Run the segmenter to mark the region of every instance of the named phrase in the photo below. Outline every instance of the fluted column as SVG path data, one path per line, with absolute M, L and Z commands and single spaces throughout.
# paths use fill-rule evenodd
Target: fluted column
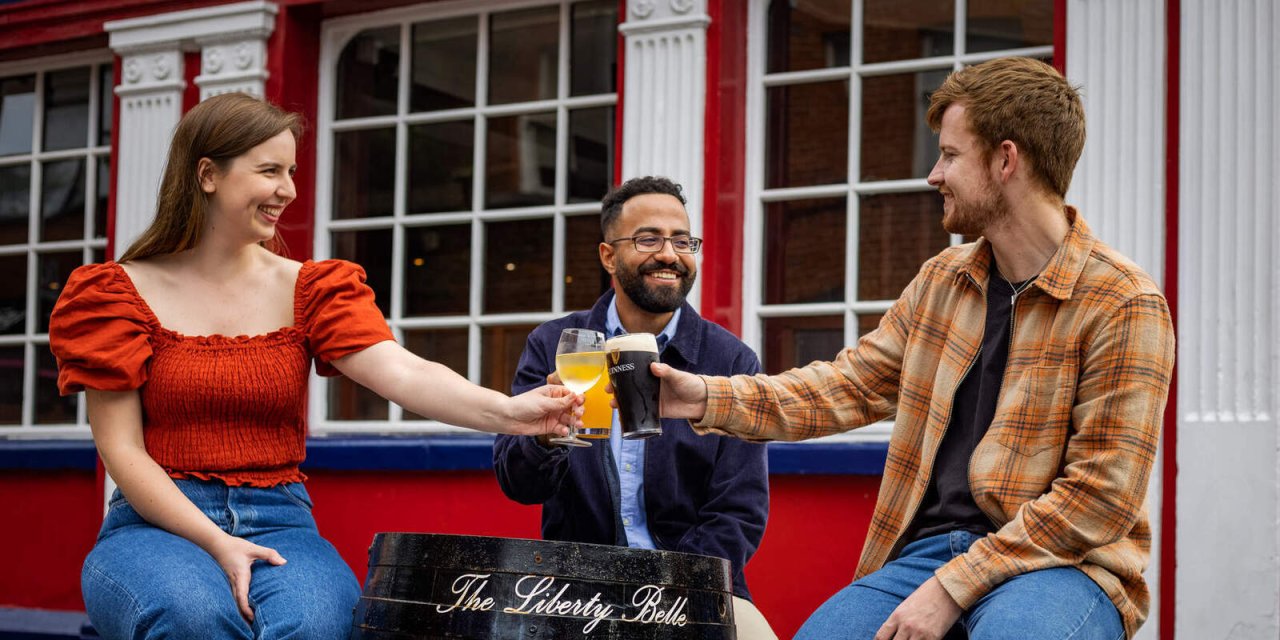
M 706 79 L 706 31 L 710 21 L 704 0 L 628 0 L 625 21 L 619 28 L 625 39 L 622 168 L 623 179 L 646 175 L 668 176 L 683 186 L 692 229 L 701 229 L 704 169 L 704 151 L 703 147 Z M 697 307 L 699 292 L 695 287 L 689 301 Z
M 1137 263 L 1160 284 L 1164 281 L 1165 237 L 1165 81 L 1164 0 L 1069 0 L 1067 6 L 1067 78 L 1081 87 L 1087 122 L 1087 142 L 1066 201 L 1077 206 L 1097 236 Z M 1145 575 L 1152 594 L 1151 616 L 1134 640 L 1157 639 L 1156 619 L 1161 606 L 1159 587 L 1162 550 L 1160 544 L 1162 517 L 1163 478 L 1160 472 L 1164 451 L 1161 447 L 1149 487 L 1147 505 L 1153 532 L 1152 556 Z
M 1280 131 L 1274 114 L 1280 98 L 1280 47 L 1274 37 L 1280 29 L 1280 8 L 1271 0 L 1181 0 L 1179 199 L 1179 302 L 1178 477 L 1176 638 L 1280 638 L 1280 428 L 1277 417 L 1280 364 L 1280 257 L 1280 226 L 1275 209 L 1280 197 Z
M 244 91 L 258 95 L 264 94 L 266 40 L 273 31 L 276 5 L 258 0 L 110 22 L 103 25 L 110 37 L 110 46 L 122 60 L 122 77 L 115 91 L 120 100 L 120 130 L 116 152 L 117 180 L 114 189 L 116 204 L 114 243 L 117 254 L 122 253 L 153 220 L 158 188 L 173 130 L 182 114 L 182 94 L 185 87 L 184 52 L 202 51 L 202 73 L 194 79 L 201 90 L 201 99 L 232 91 Z

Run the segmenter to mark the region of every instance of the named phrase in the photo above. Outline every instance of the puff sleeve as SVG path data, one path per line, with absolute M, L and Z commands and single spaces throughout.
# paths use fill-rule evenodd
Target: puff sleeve
M 330 363 L 335 360 L 360 351 L 379 342 L 395 339 L 380 309 L 376 306 L 374 292 L 366 283 L 366 274 L 363 268 L 353 263 L 340 260 L 327 260 L 306 264 L 299 275 L 298 312 L 320 375 L 333 376 L 339 373 Z
M 146 383 L 152 354 L 150 318 L 136 293 L 126 281 L 118 266 L 108 263 L 84 265 L 73 271 L 64 287 L 52 312 L 49 330 L 50 348 L 58 363 L 58 389 L 63 396 L 89 388 L 104 391 L 124 391 L 136 389 Z

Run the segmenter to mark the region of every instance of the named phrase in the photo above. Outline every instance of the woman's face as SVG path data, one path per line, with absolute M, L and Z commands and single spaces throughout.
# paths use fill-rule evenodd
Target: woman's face
M 291 131 L 285 130 L 232 160 L 224 173 L 206 158 L 200 161 L 201 188 L 209 197 L 208 232 L 221 235 L 229 234 L 254 243 L 271 239 L 283 210 L 297 197 L 292 175 L 296 170 L 296 143 Z

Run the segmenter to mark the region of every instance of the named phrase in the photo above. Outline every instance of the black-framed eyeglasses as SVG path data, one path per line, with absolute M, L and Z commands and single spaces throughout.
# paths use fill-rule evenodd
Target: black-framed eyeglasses
M 632 241 L 637 251 L 644 253 L 656 253 L 661 251 L 665 243 L 669 241 L 675 253 L 688 254 L 697 254 L 702 246 L 703 239 L 699 238 L 681 235 L 677 236 L 639 235 L 633 237 L 619 238 L 605 243 L 613 245 L 619 242 Z

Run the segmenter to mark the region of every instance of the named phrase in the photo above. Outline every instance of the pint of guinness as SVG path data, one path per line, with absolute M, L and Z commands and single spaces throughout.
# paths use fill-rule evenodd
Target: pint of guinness
M 645 438 L 662 434 L 659 409 L 660 380 L 651 372 L 650 364 L 658 361 L 658 351 L 655 336 L 649 333 L 634 333 L 609 339 L 605 344 L 608 372 L 618 406 L 618 415 L 622 430 L 622 437 L 628 439 Z

